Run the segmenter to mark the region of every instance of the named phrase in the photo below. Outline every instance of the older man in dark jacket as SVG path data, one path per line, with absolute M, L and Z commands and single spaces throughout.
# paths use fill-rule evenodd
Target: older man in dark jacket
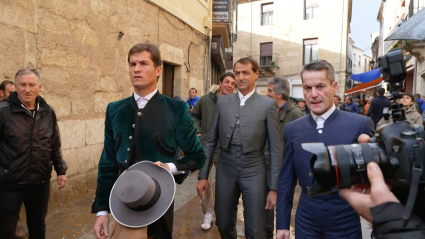
M 0 103 L 0 233 L 0 238 L 13 238 L 22 203 L 24 203 L 27 215 L 27 221 L 30 238 L 45 238 L 45 219 L 47 212 L 50 190 L 50 177 L 51 179 L 52 164 L 57 174 L 58 189 L 64 188 L 67 180 L 65 174 L 68 167 L 62 157 L 60 136 L 55 112 L 38 94 L 41 88 L 39 73 L 33 68 L 25 68 L 18 71 L 15 76 L 16 92 L 11 93 L 8 100 Z

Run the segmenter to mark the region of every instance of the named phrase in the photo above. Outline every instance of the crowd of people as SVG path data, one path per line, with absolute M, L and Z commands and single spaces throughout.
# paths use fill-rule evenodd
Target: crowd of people
M 181 184 L 193 172 L 199 170 L 196 189 L 200 198 L 204 218 L 200 225 L 203 230 L 210 230 L 214 220 L 222 238 L 236 239 L 237 206 L 242 195 L 244 212 L 245 236 L 249 239 L 272 238 L 275 233 L 278 239 L 289 239 L 291 217 L 296 184 L 302 189 L 295 219 L 295 234 L 297 238 L 362 238 L 359 214 L 374 224 L 376 238 L 401 233 L 424 233 L 424 223 L 414 218 L 407 224 L 387 225 L 402 216 L 387 215 L 394 208 L 400 211 L 403 207 L 385 184 L 381 171 L 376 164 L 368 164 L 367 171 L 373 190 L 359 196 L 359 192 L 348 189 L 334 190 L 329 194 L 313 197 L 306 195 L 316 178 L 310 167 L 311 154 L 300 147 L 304 143 L 322 142 L 326 145 L 366 143 L 373 137 L 377 128 L 392 122 L 383 118 L 383 109 L 391 106 L 382 88 L 377 90 L 377 97 L 368 97 L 365 105 L 348 96 L 342 105 L 333 66 L 325 60 L 316 60 L 304 66 L 300 74 L 302 81 L 304 98 L 294 99 L 290 96 L 290 84 L 284 77 L 276 76 L 269 80 L 266 97 L 257 93 L 255 87 L 259 74 L 259 64 L 249 57 L 239 59 L 234 65 L 233 71 L 221 75 L 218 85 L 213 85 L 206 94 L 199 98 L 195 88 L 191 88 L 186 102 L 180 98 L 172 99 L 159 93 L 157 83 L 162 70 L 161 54 L 157 46 L 148 42 L 132 46 L 128 53 L 129 76 L 135 92 L 130 97 L 109 104 L 106 109 L 104 147 L 98 166 L 97 189 L 91 212 L 96 214 L 94 233 L 97 238 L 172 238 L 174 213 L 174 204 L 167 205 L 166 212 L 144 227 L 134 227 L 117 221 L 110 233 L 108 215 L 111 211 L 110 196 L 116 181 L 133 166 L 148 161 L 169 171 L 176 183 Z M 21 205 L 25 205 L 30 238 L 45 238 L 47 211 L 52 165 L 57 174 L 58 189 L 65 187 L 67 166 L 62 157 L 60 136 L 55 112 L 39 94 L 42 84 L 38 72 L 32 68 L 22 68 L 16 73 L 15 81 L 3 82 L 0 86 L 0 133 L 0 238 L 14 238 Z M 418 107 L 425 108 L 424 100 L 407 93 L 399 100 L 405 110 L 408 124 L 423 124 Z M 160 195 L 156 190 L 149 193 L 152 197 L 125 202 L 125 210 L 138 212 L 154 208 Z M 215 177 L 210 173 L 213 166 L 217 169 Z M 386 218 L 376 223 L 373 218 Z M 134 181 L 123 186 L 131 188 Z

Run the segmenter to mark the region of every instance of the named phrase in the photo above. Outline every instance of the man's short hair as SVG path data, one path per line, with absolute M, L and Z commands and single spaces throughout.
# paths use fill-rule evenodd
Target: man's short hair
M 345 98 L 347 98 L 351 101 L 352 101 L 352 97 L 348 96 Z
M 156 45 L 151 43 L 140 43 L 135 45 L 129 50 L 128 55 L 128 63 L 130 63 L 130 56 L 134 54 L 139 52 L 146 51 L 150 53 L 150 57 L 154 64 L 155 68 L 162 65 L 161 54 L 160 56 L 160 51 Z
M 25 75 L 32 74 L 36 75 L 37 78 L 40 83 L 41 81 L 39 74 L 37 70 L 31 67 L 25 67 L 20 69 L 16 72 L 15 77 L 15 83 L 17 79 L 20 75 Z
M 220 82 L 223 82 L 224 78 L 226 78 L 228 76 L 233 77 L 231 78 L 235 79 L 235 77 L 234 73 L 230 72 L 225 72 L 227 73 L 222 74 L 219 79 Z
M 197 92 L 196 88 L 190 88 L 189 93 L 191 90 L 195 90 L 196 94 Z
M 421 98 L 421 96 L 422 95 L 418 94 L 413 95 L 415 96 L 415 100 L 417 100 Z
M 0 90 L 4 92 L 6 91 L 6 87 L 9 85 L 14 85 L 14 82 L 7 80 L 3 81 L 0 85 Z
M 234 65 L 233 69 L 235 69 L 236 64 L 239 63 L 245 65 L 247 65 L 249 62 L 251 65 L 252 70 L 254 73 L 258 71 L 259 67 L 257 61 L 256 61 L 253 59 L 249 57 L 246 57 L 239 59 Z
M 280 76 L 276 76 L 271 79 L 268 80 L 268 85 L 272 84 L 274 85 L 273 88 L 276 94 L 282 94 L 282 98 L 283 100 L 287 100 L 289 99 L 290 91 L 290 86 L 288 81 L 282 77 Z
M 385 93 L 385 89 L 383 88 L 379 88 L 377 91 L 380 96 L 383 96 Z
M 337 97 L 339 101 L 341 101 L 341 97 L 340 96 L 335 94 L 333 97 Z
M 325 69 L 327 77 L 332 85 L 333 82 L 335 82 L 335 72 L 333 67 L 330 63 L 325 60 L 314 60 L 308 64 L 304 65 L 300 75 L 301 75 L 301 79 L 303 80 L 303 73 L 306 71 L 319 71 Z

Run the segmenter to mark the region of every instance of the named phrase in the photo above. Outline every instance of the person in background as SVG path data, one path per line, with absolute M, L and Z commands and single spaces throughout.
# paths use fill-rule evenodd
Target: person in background
M 335 94 L 333 97 L 333 102 L 336 108 L 340 109 L 338 110 L 344 111 L 351 112 L 351 109 L 350 108 L 346 108 L 343 104 L 339 103 L 341 102 L 341 98 L 340 96 Z
M 300 109 L 303 114 L 304 112 L 304 115 L 306 115 L 310 114 L 310 110 L 306 105 L 305 99 L 303 98 L 298 98 L 298 100 L 297 104 Z
M 373 96 L 369 96 L 363 112 L 363 116 L 364 114 L 366 117 L 367 113 L 367 112 L 369 108 L 370 104 L 373 99 Z
M 422 115 L 417 112 L 413 95 L 408 93 L 404 93 L 401 99 L 401 105 L 402 103 L 404 110 L 405 108 L 405 114 L 407 122 L 412 126 L 415 124 L 417 124 L 423 127 L 423 122 Z M 391 114 L 388 121 L 387 121 L 383 118 L 377 123 L 376 128 L 377 129 L 382 126 L 389 123 L 393 123 L 393 120 Z
M 267 96 L 276 100 L 279 111 L 280 130 L 280 134 L 283 145 L 284 143 L 283 138 L 285 134 L 285 128 L 287 124 L 304 116 L 306 114 L 302 112 L 300 107 L 293 103 L 289 97 L 290 93 L 290 85 L 287 80 L 280 76 L 276 76 L 268 81 L 268 89 Z M 274 223 L 275 215 L 274 210 L 266 210 L 266 226 L 267 238 L 273 238 L 274 232 Z M 265 156 L 267 167 L 269 164 L 269 158 L 268 145 L 267 143 L 265 152 Z M 302 99 L 304 104 L 304 110 L 306 110 L 306 107 L 304 99 Z M 297 102 L 300 103 L 300 101 Z
M 49 201 L 52 166 L 56 172 L 58 189 L 64 188 L 67 180 L 66 174 L 67 166 L 62 156 L 59 129 L 55 112 L 39 94 L 42 86 L 39 74 L 35 69 L 27 67 L 18 70 L 15 76 L 16 92 L 10 93 L 8 100 L 0 103 L 0 238 L 10 239 L 14 237 L 22 204 L 25 205 L 29 238 L 45 238 L 46 230 L 45 218 L 47 214 Z
M 190 106 L 190 110 L 194 109 L 193 108 L 199 100 L 200 99 L 197 95 L 197 90 L 195 88 L 191 88 L 189 91 L 189 99 L 188 97 L 187 102 Z
M 387 108 L 391 109 L 391 104 L 384 95 L 385 91 L 385 89 L 380 87 L 377 91 L 377 97 L 371 101 L 367 114 L 367 117 L 371 117 L 371 118 L 375 125 L 382 119 L 383 115 L 383 108 Z
M 363 114 L 364 110 L 364 102 L 363 102 L 358 99 L 356 99 L 355 102 L 356 103 L 358 107 L 358 112 L 359 110 L 358 114 Z
M 354 102 L 353 101 L 352 97 L 348 96 L 347 95 L 345 102 L 345 107 L 351 109 L 351 112 L 355 113 L 359 113 L 359 109 L 357 104 Z
M 11 81 L 7 80 L 4 80 L 0 85 L 0 101 L 2 101 L 7 98 L 8 98 L 11 92 L 15 92 L 15 83 Z

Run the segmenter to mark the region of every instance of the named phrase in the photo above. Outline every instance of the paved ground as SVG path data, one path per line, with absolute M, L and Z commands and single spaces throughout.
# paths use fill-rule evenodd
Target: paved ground
M 200 226 L 203 220 L 203 215 L 201 210 L 200 201 L 196 193 L 195 185 L 197 181 L 196 174 L 192 174 L 183 185 L 178 185 L 175 200 L 175 212 L 174 221 L 173 238 L 178 239 L 196 238 L 197 239 L 207 239 L 220 238 L 216 225 L 209 231 L 202 231 Z M 46 220 L 47 226 L 47 239 L 96 239 L 92 233 L 93 224 L 95 220 L 95 216 L 90 213 L 93 197 L 91 196 L 82 199 L 69 205 L 54 210 L 50 210 Z M 244 238 L 244 228 L 242 203 L 240 203 L 238 213 L 238 222 L 237 226 L 238 234 L 238 238 Z M 370 226 L 366 223 L 362 223 L 363 229 L 363 239 L 370 239 Z M 294 218 L 299 195 L 299 189 L 297 189 L 294 203 L 293 216 Z M 26 233 L 25 223 L 20 222 L 19 225 Z M 114 222 L 111 216 L 111 227 Z M 292 223 L 291 228 L 294 228 Z

